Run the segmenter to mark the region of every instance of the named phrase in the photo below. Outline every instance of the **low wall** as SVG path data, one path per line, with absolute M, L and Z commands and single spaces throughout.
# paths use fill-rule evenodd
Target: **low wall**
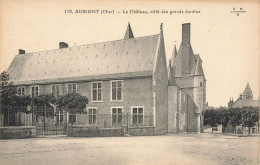
M 13 126 L 15 127 L 10 126 L 8 127 L 0 127 L 0 139 L 11 139 L 28 138 L 35 137 L 37 136 L 36 132 L 36 128 L 32 126 L 21 127 Z
M 128 134 L 135 136 L 150 136 L 155 135 L 155 127 L 153 126 L 145 126 L 143 127 L 129 127 L 128 130 Z
M 71 137 L 108 137 L 123 136 L 124 134 L 123 128 L 101 128 L 97 127 L 81 126 L 68 126 L 67 131 L 67 135 Z

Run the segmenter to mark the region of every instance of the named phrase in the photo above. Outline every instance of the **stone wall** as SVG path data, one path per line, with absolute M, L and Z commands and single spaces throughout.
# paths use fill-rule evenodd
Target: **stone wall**
M 71 137 L 109 137 L 122 136 L 124 135 L 124 131 L 123 128 L 101 128 L 93 126 L 92 127 L 86 126 L 68 126 L 67 133 L 68 136 Z
M 36 134 L 36 128 L 34 127 L 18 127 L 14 126 L 16 127 L 0 127 L 0 139 L 13 139 L 26 138 L 30 138 L 38 136 Z

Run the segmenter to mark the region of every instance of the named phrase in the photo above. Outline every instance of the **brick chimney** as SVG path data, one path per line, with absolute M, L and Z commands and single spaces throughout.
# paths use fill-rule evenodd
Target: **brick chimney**
M 59 49 L 66 48 L 68 48 L 68 44 L 64 42 L 60 42 L 59 45 Z
M 190 42 L 190 23 L 184 23 L 186 24 L 182 24 L 182 43 L 185 44 L 189 44 Z
M 21 54 L 25 54 L 25 50 L 19 49 L 18 52 L 19 56 Z

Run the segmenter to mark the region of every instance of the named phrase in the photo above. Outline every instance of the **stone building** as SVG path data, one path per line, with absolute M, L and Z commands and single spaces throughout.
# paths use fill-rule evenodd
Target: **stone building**
M 175 103 L 172 103 L 169 97 L 169 114 L 168 118 L 169 122 L 172 122 L 168 128 L 168 132 L 180 132 L 178 131 L 187 132 L 192 132 L 196 131 L 200 132 L 203 124 L 202 123 L 203 119 L 201 114 L 205 108 L 206 104 L 206 81 L 202 66 L 202 61 L 198 53 L 194 55 L 190 41 L 190 23 L 182 24 L 182 41 L 179 50 L 177 51 L 175 44 L 174 47 L 171 59 L 169 61 L 168 71 L 169 75 L 169 85 L 168 90 L 169 96 L 173 93 L 172 99 Z M 175 92 L 178 95 L 174 95 Z
M 124 39 L 113 41 L 70 47 L 64 42 L 59 42 L 59 49 L 50 50 L 28 53 L 23 50 L 19 50 L 19 54 L 15 56 L 8 70 L 11 80 L 17 88 L 19 95 L 31 95 L 32 97 L 44 94 L 52 94 L 56 96 L 63 95 L 69 93 L 76 92 L 89 98 L 89 102 L 84 114 L 69 114 L 62 110 L 55 109 L 54 123 L 72 123 L 89 126 L 95 125 L 108 128 L 128 125 L 130 131 L 129 134 L 139 135 L 156 134 L 163 134 L 169 132 L 200 132 L 202 123 L 201 113 L 204 108 L 206 100 L 206 82 L 202 66 L 202 62 L 199 55 L 194 55 L 190 43 L 190 24 L 182 24 L 182 42 L 178 52 L 174 45 L 174 51 L 167 71 L 167 67 L 162 24 L 159 34 L 135 38 L 130 25 L 128 24 Z M 23 124 L 32 122 L 32 115 L 24 116 Z
M 243 92 L 243 93 L 240 94 L 236 101 L 233 101 L 233 96 L 228 103 L 228 107 L 230 108 L 234 108 L 251 107 L 249 106 L 256 107 L 260 107 L 260 100 L 254 100 L 253 97 L 253 93 L 249 84 L 248 82 L 247 84 Z M 246 133 L 248 132 L 248 128 L 241 125 L 236 127 L 236 130 L 242 133 Z M 259 133 L 259 121 L 254 128 L 253 126 L 250 131 L 250 132 L 255 133 Z M 235 128 L 234 128 L 230 125 L 228 125 L 227 132 L 231 132 L 233 133 Z
M 120 126 L 127 123 L 131 127 L 150 127 L 154 129 L 154 134 L 163 134 L 167 132 L 168 96 L 168 77 L 162 24 L 159 34 L 135 38 L 131 29 L 130 24 L 128 24 L 124 39 L 113 41 L 70 47 L 64 42 L 59 42 L 59 49 L 27 53 L 23 50 L 19 50 L 19 54 L 15 56 L 8 70 L 11 80 L 18 89 L 20 95 L 30 95 L 33 97 L 39 95 L 52 93 L 56 96 L 63 95 L 67 93 L 76 92 L 90 99 L 84 114 L 65 114 L 64 111 L 56 112 L 56 122 L 75 122 L 75 124 L 91 125 L 96 124 L 107 127 Z M 126 115 L 128 119 L 125 119 Z
M 247 106 L 260 107 L 260 100 L 254 100 L 253 98 L 253 94 L 250 86 L 248 82 L 247 84 L 243 92 L 243 93 L 240 94 L 236 101 L 233 101 L 233 98 L 230 98 L 230 100 L 228 104 L 228 107 L 234 107 L 232 108 Z

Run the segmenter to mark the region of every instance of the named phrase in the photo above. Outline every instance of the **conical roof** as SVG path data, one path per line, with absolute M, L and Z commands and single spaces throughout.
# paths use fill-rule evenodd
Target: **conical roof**
M 251 88 L 248 82 L 246 86 L 246 87 L 243 93 L 243 95 L 249 95 L 250 94 L 251 96 L 252 92 Z
M 134 36 L 129 22 L 127 28 L 124 39 L 134 38 Z
M 197 60 L 196 67 L 195 68 L 194 75 L 202 75 L 203 77 L 204 73 L 201 62 L 200 60 Z

